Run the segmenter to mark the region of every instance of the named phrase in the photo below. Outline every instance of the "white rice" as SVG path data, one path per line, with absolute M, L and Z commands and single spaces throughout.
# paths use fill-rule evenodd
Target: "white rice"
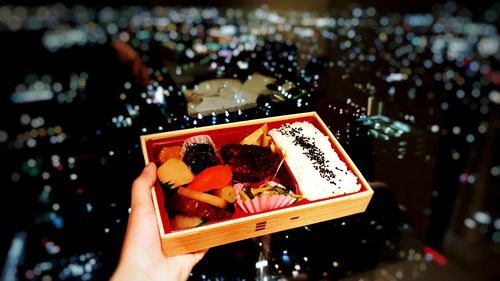
M 318 129 L 308 122 L 297 122 L 285 124 L 279 128 L 270 130 L 268 134 L 272 137 L 275 143 L 285 156 L 286 162 L 296 180 L 302 195 L 309 200 L 314 200 L 356 192 L 360 190 L 361 185 L 357 183 L 358 179 L 348 168 L 333 148 L 327 136 L 323 135 Z

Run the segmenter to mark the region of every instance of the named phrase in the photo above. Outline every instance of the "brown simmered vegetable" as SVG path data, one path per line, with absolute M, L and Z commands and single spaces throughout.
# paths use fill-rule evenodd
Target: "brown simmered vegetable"
M 173 146 L 169 147 L 163 147 L 158 156 L 158 159 L 160 162 L 162 164 L 168 160 L 172 158 L 180 159 L 180 153 L 181 147 L 179 146 Z
M 223 209 L 218 208 L 206 203 L 199 201 L 183 196 L 179 194 L 175 194 L 172 198 L 171 203 L 174 209 L 180 212 L 188 214 L 192 216 L 196 216 L 204 218 L 208 220 L 221 220 L 226 219 L 231 217 L 232 215 L 231 213 Z
M 162 184 L 170 184 L 172 188 L 190 183 L 194 179 L 194 175 L 186 164 L 182 160 L 174 158 L 170 158 L 158 168 L 157 173 L 158 178 Z
M 275 172 L 280 162 L 280 157 L 269 149 L 256 145 L 229 144 L 221 147 L 221 155 L 225 164 L 231 166 L 233 175 L 233 180 L 244 182 L 259 182 L 265 180 L 271 179 Z

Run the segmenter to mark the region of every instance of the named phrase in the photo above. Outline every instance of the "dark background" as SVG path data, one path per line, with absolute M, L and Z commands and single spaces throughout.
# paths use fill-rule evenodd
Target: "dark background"
M 301 264 L 300 273 L 314 280 L 320 279 L 399 277 L 428 280 L 436 279 L 495 280 L 500 276 L 496 266 L 500 252 L 499 167 L 498 135 L 499 123 L 498 101 L 492 99 L 499 90 L 499 54 L 484 56 L 476 50 L 479 38 L 487 37 L 498 43 L 500 6 L 492 2 L 387 1 L 376 3 L 369 1 L 319 1 L 312 3 L 300 1 L 214 1 L 209 4 L 197 1 L 172 2 L 102 1 L 64 2 L 66 14 L 53 26 L 13 30 L 2 21 L 0 25 L 0 131 L 6 138 L 0 145 L 2 169 L 2 227 L 0 259 L 4 278 L 15 268 L 17 279 L 106 279 L 114 271 L 128 217 L 130 184 L 144 166 L 138 141 L 141 134 L 314 110 L 325 120 L 368 180 L 373 183 L 375 194 L 367 213 L 272 235 L 270 254 L 263 251 L 253 239 L 214 248 L 193 272 L 192 279 L 241 278 L 252 279 L 260 274 L 254 267 L 264 252 L 269 262 L 281 265 L 282 273 L 268 267 L 267 276 L 294 278 L 294 264 Z M 76 19 L 71 11 L 72 5 L 83 5 L 90 14 L 106 8 L 121 12 L 127 24 L 124 29 L 132 35 L 139 33 L 128 21 L 136 12 L 151 13 L 157 5 L 180 11 L 185 7 L 216 7 L 222 16 L 230 8 L 240 8 L 248 15 L 261 8 L 289 18 L 291 12 L 334 17 L 338 24 L 332 28 L 315 28 L 318 34 L 326 30 L 336 35 L 335 40 L 296 38 L 290 34 L 291 42 L 280 42 L 272 33 L 259 37 L 262 46 L 225 62 L 221 57 L 213 58 L 218 64 L 227 66 L 219 76 L 243 78 L 255 71 L 297 84 L 295 95 L 304 90 L 309 94 L 300 107 L 295 99 L 279 102 L 263 96 L 256 108 L 198 119 L 186 116 L 185 99 L 172 97 L 162 104 L 148 103 L 148 94 L 158 85 L 174 87 L 177 93 L 183 84 L 190 87 L 204 80 L 218 77 L 197 58 L 191 59 L 150 38 L 133 47 L 149 70 L 152 82 L 148 87 L 120 57 L 112 42 L 117 39 L 108 33 L 100 43 L 76 44 L 50 51 L 42 39 L 49 32 L 87 24 L 86 20 Z M 429 27 L 405 26 L 405 15 L 432 14 L 434 24 L 456 18 L 465 19 L 461 24 L 483 23 L 495 29 L 494 34 L 484 35 L 484 25 L 469 35 L 448 30 L 438 32 Z M 44 81 L 52 86 L 58 81 L 62 88 L 52 100 L 26 103 L 14 103 L 11 98 L 20 85 L 33 86 L 35 81 Z M 451 39 L 441 52 L 444 60 L 437 64 L 431 45 L 438 34 L 456 38 L 467 38 L 470 49 L 460 63 L 446 55 Z M 11 3 L 3 1 L 0 5 L 14 11 L 14 6 L 25 5 L 30 17 L 35 17 L 38 5 L 52 6 L 53 2 L 26 1 Z M 422 50 L 414 48 L 399 57 L 398 52 L 412 43 L 408 33 L 430 40 Z M 373 97 L 376 111 L 390 119 L 375 125 L 367 114 L 368 97 Z M 340 26 L 339 19 L 351 19 L 355 8 L 365 11 L 357 27 Z M 411 131 L 398 135 L 383 130 L 398 121 L 409 125 Z M 406 80 L 391 83 L 385 80 L 390 73 L 400 73 L 403 68 L 412 69 Z M 341 43 L 349 39 L 345 33 L 353 29 L 360 38 L 345 49 Z M 16 241 L 23 241 L 23 247 L 16 252 L 18 259 L 6 258 Z M 238 69 L 236 61 L 249 59 L 253 52 L 255 56 L 247 70 Z M 197 65 L 177 76 L 175 69 L 192 61 Z M 207 19 L 200 24 L 209 29 L 221 24 Z M 388 41 L 376 45 L 380 33 L 387 33 Z M 131 125 L 117 125 L 120 117 L 131 119 Z M 480 71 L 470 71 L 473 60 L 484 68 Z M 406 66 L 400 64 L 413 53 L 416 57 Z M 376 56 L 374 61 L 359 58 L 359 54 Z M 439 253 L 448 261 L 444 265 L 436 261 Z M 375 15 L 366 17 L 368 7 L 376 8 Z M 404 30 L 401 34 L 387 32 L 392 28 Z M 139 114 L 135 115 L 128 109 L 139 106 Z M 28 146 L 28 139 L 36 139 L 36 146 Z M 424 67 L 426 59 L 434 62 L 430 68 Z M 273 62 L 284 67 L 269 70 Z M 380 23 L 383 17 L 389 18 L 387 26 Z M 196 36 L 182 42 L 189 46 Z M 487 10 L 497 15 L 486 19 Z M 59 127 L 62 133 L 47 133 Z M 78 82 L 72 87 L 72 74 Z M 295 54 L 292 61 L 287 60 L 289 54 Z M 258 22 L 264 27 L 270 23 Z

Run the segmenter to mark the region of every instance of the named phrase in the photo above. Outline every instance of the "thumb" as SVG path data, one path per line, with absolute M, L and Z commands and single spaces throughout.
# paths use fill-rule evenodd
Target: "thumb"
M 132 187 L 131 211 L 124 242 L 122 254 L 122 258 L 129 256 L 131 257 L 149 249 L 153 249 L 160 250 L 160 244 L 158 232 L 158 228 L 156 221 L 154 206 L 152 200 L 151 191 L 150 191 L 156 180 L 156 167 L 154 163 L 149 163 L 144 169 L 140 176 L 133 182 Z
M 151 193 L 150 189 L 154 184 L 156 180 L 156 167 L 154 163 L 150 162 L 144 169 L 140 176 L 135 180 L 132 186 L 132 192 L 131 205 L 132 209 L 139 207 L 144 207 L 148 206 L 153 207 L 151 203 Z

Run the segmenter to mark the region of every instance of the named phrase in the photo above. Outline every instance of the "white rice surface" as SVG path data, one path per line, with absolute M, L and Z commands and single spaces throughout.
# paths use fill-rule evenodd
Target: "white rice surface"
M 316 200 L 360 191 L 361 185 L 357 183 L 358 178 L 350 171 L 345 163 L 341 160 L 329 141 L 328 137 L 323 134 L 309 122 L 295 122 L 286 124 L 279 128 L 270 130 L 268 133 L 273 139 L 280 150 L 284 153 L 287 165 L 293 174 L 296 180 L 302 195 L 309 200 Z

